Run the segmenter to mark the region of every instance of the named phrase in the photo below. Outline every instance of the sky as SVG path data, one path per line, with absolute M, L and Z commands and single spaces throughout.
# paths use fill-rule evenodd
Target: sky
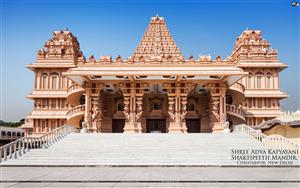
M 81 49 L 86 57 L 93 55 L 98 59 L 103 55 L 116 56 L 121 55 L 124 59 L 132 54 L 139 43 L 149 23 L 151 17 L 157 14 L 164 17 L 168 27 L 177 45 L 186 58 L 192 55 L 196 57 L 202 54 L 211 54 L 213 58 L 219 55 L 224 58 L 230 55 L 236 38 L 247 28 L 261 30 L 265 39 L 270 42 L 273 48 L 278 50 L 280 60 L 290 66 L 280 73 L 280 81 L 281 89 L 289 95 L 288 99 L 282 100 L 281 105 L 283 110 L 295 110 L 300 107 L 299 90 L 299 29 L 300 7 L 291 7 L 292 1 L 286 0 L 251 0 L 246 1 L 236 0 L 223 1 L 219 0 L 212 1 L 206 0 L 202 1 L 190 0 L 183 1 L 169 0 L 131 0 L 127 1 L 107 0 L 89 0 L 83 1 L 77 0 L 51 0 L 38 1 L 34 0 L 1 0 L 1 47 L 0 51 L 1 59 L 1 90 L 0 119 L 7 121 L 18 121 L 30 113 L 33 107 L 33 101 L 25 97 L 33 90 L 34 76 L 32 71 L 26 68 L 27 65 L 34 62 L 36 53 L 51 36 L 53 31 L 60 30 L 68 28 L 79 40 Z

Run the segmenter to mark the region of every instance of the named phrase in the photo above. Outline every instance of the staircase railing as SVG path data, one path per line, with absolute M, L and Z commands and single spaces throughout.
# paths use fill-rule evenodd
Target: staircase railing
M 234 127 L 234 132 L 238 132 L 247 134 L 248 135 L 252 138 L 260 142 L 266 146 L 267 148 L 286 149 L 290 150 L 294 150 L 298 152 L 300 151 L 300 148 L 298 144 L 288 139 L 281 136 L 268 136 L 244 124 L 241 124 Z
M 43 148 L 47 148 L 67 135 L 75 131 L 74 127 L 69 125 L 64 125 L 62 126 L 57 128 L 52 131 L 45 134 L 39 137 L 23 137 L 19 139 L 9 143 L 1 147 L 0 148 L 0 163 L 1 163 L 3 159 L 5 161 L 9 158 L 16 158 L 23 155 L 31 149 Z

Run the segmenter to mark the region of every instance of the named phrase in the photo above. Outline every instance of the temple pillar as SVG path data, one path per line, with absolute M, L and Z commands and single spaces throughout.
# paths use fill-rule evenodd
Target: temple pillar
M 212 84 L 212 87 L 210 91 L 210 122 L 212 129 L 213 133 L 218 133 L 223 132 L 226 126 L 225 123 L 227 118 L 226 113 L 226 88 L 224 85 L 220 86 L 220 84 Z
M 124 96 L 124 107 L 125 121 L 124 132 L 136 132 L 135 127 L 135 111 L 134 113 L 135 105 L 135 97 L 133 96 Z
M 90 118 L 91 120 L 91 122 L 88 127 L 89 132 L 94 132 L 92 133 L 101 132 L 102 114 L 102 104 L 101 89 L 103 88 L 99 87 L 101 88 L 94 89 L 95 91 L 91 97 L 91 105 L 88 109 L 89 113 L 91 111 L 92 114 Z
M 142 96 L 138 96 L 137 98 L 136 96 L 136 113 L 135 117 L 136 121 L 136 132 L 140 133 L 142 132 L 141 117 L 143 112 L 143 108 L 142 106 L 143 102 L 143 98 Z
M 186 120 L 187 108 L 187 96 L 185 95 L 181 97 L 181 113 L 180 117 L 181 123 L 181 128 L 182 132 L 187 132 Z
M 91 113 L 90 115 L 91 103 L 90 88 L 86 88 L 85 91 L 86 91 L 85 100 L 85 108 L 84 117 L 84 121 L 86 124 L 87 128 L 90 128 L 91 126 L 91 115 L 90 117 Z
M 168 107 L 169 123 L 169 127 L 168 129 L 169 133 L 176 132 L 184 132 L 181 126 L 181 120 L 180 103 L 180 98 L 179 96 L 175 96 L 169 95 L 168 98 Z

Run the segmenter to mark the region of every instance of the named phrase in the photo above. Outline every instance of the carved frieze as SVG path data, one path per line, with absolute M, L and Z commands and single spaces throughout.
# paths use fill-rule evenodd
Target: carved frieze
M 124 97 L 124 111 L 123 111 L 125 116 L 125 120 L 128 121 L 130 121 L 130 98 L 128 97 Z
M 141 97 L 138 97 L 136 100 L 137 109 L 135 110 L 137 111 L 136 114 L 136 121 L 140 121 L 141 119 L 142 113 L 143 115 L 142 99 Z
M 175 98 L 173 97 L 169 97 L 168 100 L 169 98 L 168 103 L 168 113 L 170 122 L 175 122 L 175 118 L 176 120 L 175 115 Z

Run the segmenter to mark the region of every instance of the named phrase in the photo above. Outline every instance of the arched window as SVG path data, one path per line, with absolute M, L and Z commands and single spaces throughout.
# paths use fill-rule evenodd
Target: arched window
M 250 72 L 247 79 L 247 88 L 252 88 L 252 75 Z
M 59 74 L 57 73 L 51 73 L 51 89 L 56 90 L 58 89 L 59 83 Z
M 272 89 L 271 84 L 272 86 L 271 81 L 272 77 L 272 73 L 268 72 L 270 73 L 267 73 L 266 82 L 266 88 L 270 89 L 271 87 Z
M 61 79 L 62 79 L 62 86 L 60 86 L 64 89 L 66 89 L 68 84 L 67 81 L 68 81 L 66 77 L 63 76 Z
M 257 72 L 256 75 L 256 88 L 262 88 L 262 79 L 263 73 L 261 72 Z
M 42 89 L 47 89 L 47 80 L 48 74 L 47 73 L 43 73 L 42 76 L 42 80 L 41 85 L 42 83 Z

